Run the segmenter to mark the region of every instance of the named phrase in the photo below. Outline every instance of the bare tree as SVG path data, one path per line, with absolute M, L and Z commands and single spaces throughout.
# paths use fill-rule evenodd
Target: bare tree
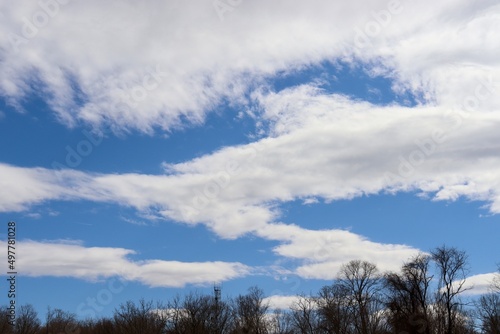
M 37 312 L 31 304 L 22 305 L 18 310 L 15 325 L 15 334 L 36 334 L 40 330 L 41 324 L 40 320 L 39 320 Z
M 500 293 L 493 292 L 488 294 L 482 295 L 479 299 L 477 305 L 477 311 L 481 325 L 482 333 L 493 334 L 500 334 Z
M 115 328 L 117 332 L 125 334 L 139 334 L 143 333 L 158 334 L 164 334 L 167 320 L 165 315 L 160 312 L 164 307 L 158 303 L 155 307 L 152 301 L 147 302 L 143 299 L 140 299 L 138 306 L 131 301 L 129 301 L 119 307 L 114 313 Z
M 196 293 L 191 293 L 185 297 L 182 303 L 177 297 L 173 303 L 169 304 L 168 309 L 169 314 L 168 329 L 168 333 L 179 333 L 220 334 L 227 333 L 231 325 L 232 317 L 232 311 L 228 303 L 219 299 L 219 296 L 204 295 Z
M 78 327 L 78 322 L 75 314 L 70 313 L 66 312 L 61 309 L 52 309 L 49 307 L 47 312 L 45 325 L 43 329 L 43 333 L 73 333 Z
M 9 314 L 10 314 L 8 309 L 6 306 L 2 306 L 1 308 L 0 306 L 0 333 L 11 334 L 13 329 L 13 326 L 9 323 L 10 319 L 9 318 Z
M 498 265 L 498 270 L 495 276 L 491 285 L 491 287 L 494 293 L 495 292 L 500 293 L 500 262 Z
M 212 309 L 211 301 L 211 297 L 206 295 L 201 295 L 192 293 L 185 297 L 182 308 L 184 315 L 182 318 L 181 322 L 186 333 L 201 333 L 199 334 L 209 333 L 210 327 L 210 319 L 212 315 L 211 309 Z
M 316 300 L 320 322 L 320 326 L 323 332 L 330 333 L 348 333 L 353 320 L 352 315 L 349 309 L 349 305 L 348 301 L 350 297 L 350 291 L 345 286 L 335 283 L 329 286 L 324 286 L 320 291 Z
M 430 299 L 430 283 L 433 277 L 429 272 L 430 257 L 423 254 L 418 254 L 403 265 L 400 273 L 389 273 L 385 275 L 385 284 L 387 289 L 388 295 L 386 303 L 389 311 L 389 316 L 388 320 L 395 332 L 422 333 L 431 334 Z
M 165 310 L 167 321 L 166 325 L 167 333 L 172 334 L 179 334 L 184 333 L 184 327 L 183 319 L 186 315 L 182 306 L 182 302 L 181 301 L 180 296 L 176 296 L 173 300 L 168 302 Z
M 234 333 L 241 333 L 264 334 L 268 333 L 267 326 L 266 315 L 269 308 L 269 305 L 263 302 L 264 296 L 263 291 L 255 286 L 249 289 L 247 295 L 240 295 L 234 300 L 235 323 Z
M 269 321 L 269 332 L 275 334 L 293 334 L 298 333 L 294 329 L 290 312 L 286 312 L 280 309 L 275 309 Z
M 349 292 L 349 303 L 352 314 L 352 319 L 355 333 L 362 334 L 374 334 L 381 331 L 382 320 L 380 311 L 383 309 L 380 292 L 381 286 L 381 277 L 375 264 L 366 261 L 354 260 L 342 266 L 339 275 L 340 279 L 339 283 Z
M 431 252 L 432 259 L 436 265 L 437 269 L 437 274 L 439 278 L 437 296 L 436 301 L 444 312 L 444 318 L 441 320 L 445 334 L 454 334 L 458 317 L 462 315 L 462 304 L 459 297 L 466 290 L 465 285 L 468 269 L 467 256 L 465 252 L 452 247 L 441 246 L 435 249 Z
M 319 332 L 320 324 L 320 320 L 316 301 L 312 297 L 300 296 L 294 303 L 291 307 L 291 311 L 292 319 L 294 326 L 299 330 L 301 334 L 315 334 Z

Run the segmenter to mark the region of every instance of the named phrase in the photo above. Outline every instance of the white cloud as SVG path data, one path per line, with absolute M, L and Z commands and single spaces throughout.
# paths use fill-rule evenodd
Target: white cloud
M 274 248 L 275 253 L 286 258 L 301 260 L 302 264 L 294 272 L 302 278 L 328 279 L 327 280 L 336 278 L 341 266 L 351 260 L 360 259 L 375 263 L 381 271 L 397 271 L 405 261 L 417 253 L 417 249 L 403 245 L 378 243 L 370 241 L 357 234 L 342 230 L 324 230 L 314 231 L 292 225 L 276 224 L 269 224 L 256 232 L 258 236 L 268 239 L 281 241 L 280 245 Z
M 492 291 L 492 284 L 494 280 L 499 274 L 497 273 L 487 273 L 485 274 L 479 274 L 467 277 L 464 284 L 462 288 L 465 295 L 479 295 L 488 293 Z M 455 287 L 461 282 L 454 282 Z
M 164 1 L 130 2 L 89 0 L 85 2 L 72 1 L 54 6 L 47 16 L 39 3 L 9 2 L 0 6 L 5 18 L 0 24 L 1 31 L 7 32 L 0 37 L 0 69 L 3 74 L 0 83 L 0 94 L 19 104 L 24 95 L 34 92 L 30 82 L 35 78 L 37 91 L 44 95 L 62 121 L 74 125 L 79 119 L 94 124 L 108 124 L 117 131 L 132 129 L 149 132 L 155 127 L 167 130 L 180 126 L 183 118 L 198 125 L 223 98 L 240 103 L 246 89 L 281 71 L 290 72 L 328 60 L 343 58 L 355 63 L 362 59 L 369 73 L 388 75 L 396 80 L 395 89 L 408 88 L 439 104 L 454 106 L 457 98 L 470 94 L 478 78 L 489 72 L 497 79 L 500 74 L 497 53 L 500 43 L 495 33 L 498 29 L 499 4 L 493 0 L 472 4 L 466 0 L 433 2 L 429 0 L 416 2 L 392 0 L 359 0 L 341 3 L 322 0 L 308 1 L 246 1 L 224 15 L 225 19 L 221 20 L 211 1 Z M 489 111 L 500 102 L 497 96 L 481 108 Z
M 23 34 L 24 18 L 32 21 L 32 15 L 44 11 L 35 4 L 4 4 L 1 9 L 9 19 L 2 22 L 2 30 L 8 32 L 0 41 L 4 58 L 1 68 L 4 75 L 0 87 L 4 95 L 18 99 L 30 91 L 26 81 L 34 75 L 51 97 L 51 106 L 66 123 L 73 124 L 78 118 L 95 124 L 108 123 L 120 130 L 133 127 L 146 132 L 155 126 L 165 129 L 177 126 L 183 116 L 195 123 L 203 120 L 207 111 L 224 97 L 237 98 L 242 94 L 247 76 L 251 81 L 283 69 L 288 65 L 309 61 L 310 56 L 320 60 L 326 46 L 321 45 L 329 35 L 322 26 L 315 26 L 305 21 L 301 26 L 290 20 L 306 6 L 297 2 L 294 7 L 284 3 L 272 5 L 264 3 L 242 5 L 233 15 L 234 19 L 221 22 L 211 1 L 198 1 L 187 4 L 180 1 L 152 1 L 145 3 L 134 3 L 89 1 L 84 4 L 76 1 L 60 6 L 56 14 L 41 28 L 34 28 L 31 34 Z M 267 16 L 262 11 L 271 13 L 285 6 L 291 9 L 291 13 Z M 68 84 L 71 79 L 81 92 L 72 91 Z M 18 39 L 26 37 L 20 44 L 11 40 L 16 33 Z M 87 103 L 81 107 L 76 103 L 80 97 Z M 312 32 L 316 39 L 309 39 Z
M 133 280 L 152 287 L 181 287 L 187 284 L 210 284 L 216 281 L 224 281 L 245 276 L 250 273 L 250 268 L 240 263 L 232 263 L 216 261 L 212 262 L 190 262 L 168 261 L 158 259 L 134 261 L 128 257 L 136 253 L 132 250 L 120 248 L 100 247 L 85 247 L 79 243 L 74 243 L 65 241 L 39 242 L 26 240 L 16 242 L 16 247 L 18 254 L 16 265 L 24 276 L 38 277 L 42 276 L 69 277 L 88 280 L 95 280 L 117 276 L 126 280 Z M 0 240 L 0 247 L 7 249 L 7 243 Z M 2 263 L 7 264 L 6 256 L 2 255 Z
M 286 310 L 290 309 L 290 307 L 299 301 L 301 297 L 297 295 L 275 295 L 264 298 L 263 303 L 268 304 L 270 309 L 273 310 L 279 309 L 282 310 Z
M 3 176 L 0 179 L 0 211 L 20 211 L 25 209 L 31 204 L 42 202 L 42 201 L 56 199 L 62 196 L 65 192 L 64 188 L 57 184 L 52 171 L 46 169 L 36 168 L 24 168 L 16 167 L 0 163 L 0 174 Z
M 284 257 L 302 260 L 304 264 L 296 268 L 296 274 L 305 278 L 328 279 L 336 278 L 341 266 L 351 260 L 363 260 L 375 263 L 381 271 L 397 271 L 405 261 L 416 254 L 418 250 L 409 246 L 394 244 L 386 244 L 370 241 L 357 234 L 341 230 L 327 230 L 315 231 L 283 225 L 277 227 L 291 234 L 288 238 L 276 238 L 284 243 L 273 249 L 276 253 Z M 260 233 L 272 239 L 273 231 L 268 234 L 264 231 Z M 268 229 L 274 229 L 271 224 Z

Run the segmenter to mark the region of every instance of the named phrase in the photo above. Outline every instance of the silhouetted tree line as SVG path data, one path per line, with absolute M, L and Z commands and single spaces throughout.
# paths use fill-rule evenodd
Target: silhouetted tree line
M 288 310 L 271 310 L 265 299 L 263 291 L 257 287 L 251 287 L 246 294 L 222 300 L 218 295 L 191 293 L 182 298 L 178 296 L 165 304 L 142 300 L 136 303 L 129 301 L 119 306 L 110 318 L 79 320 L 76 315 L 59 309 L 49 309 L 44 324 L 39 319 L 32 305 L 24 305 L 17 310 L 17 318 L 14 328 L 7 323 L 7 307 L 1 309 L 0 333 L 33 334 L 77 334 L 110 334 L 114 333 L 133 334 L 235 334 L 239 333 L 268 334 L 322 333 L 335 334 L 471 334 L 479 333 L 500 334 L 500 277 L 492 283 L 490 293 L 481 296 L 472 303 L 467 303 L 462 296 L 466 290 L 465 280 L 468 273 L 467 254 L 462 251 L 444 246 L 435 249 L 428 254 L 419 254 L 405 262 L 399 272 L 380 273 L 375 264 L 357 259 L 343 265 L 336 280 L 331 285 L 323 286 L 316 295 L 298 297 L 297 301 Z

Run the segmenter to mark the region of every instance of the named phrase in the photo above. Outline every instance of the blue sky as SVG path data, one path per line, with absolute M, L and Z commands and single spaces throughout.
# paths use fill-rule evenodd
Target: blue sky
M 464 250 L 469 254 L 471 294 L 484 293 L 499 260 L 500 208 L 500 118 L 498 38 L 494 38 L 500 7 L 493 1 L 471 4 L 466 1 L 420 2 L 393 1 L 313 2 L 231 2 L 223 13 L 212 2 L 150 1 L 139 4 L 115 1 L 55 2 L 49 9 L 39 4 L 1 4 L 0 74 L 0 221 L 4 221 L 0 244 L 5 247 L 7 221 L 17 221 L 18 304 L 32 303 L 42 316 L 48 306 L 65 309 L 81 316 L 109 316 L 118 305 L 126 300 L 164 299 L 193 290 L 210 291 L 214 281 L 223 284 L 223 294 L 236 296 L 257 283 L 278 307 L 285 297 L 314 291 L 334 280 L 341 265 L 353 259 L 373 261 L 381 271 L 397 270 L 408 257 L 444 244 Z M 98 300 L 97 308 L 90 305 L 89 298 Z

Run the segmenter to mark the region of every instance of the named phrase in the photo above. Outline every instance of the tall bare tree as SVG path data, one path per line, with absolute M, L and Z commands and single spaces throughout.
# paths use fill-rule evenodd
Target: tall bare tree
M 143 333 L 158 334 L 164 334 L 167 321 L 165 315 L 160 312 L 165 308 L 160 304 L 154 305 L 152 301 L 146 301 L 142 298 L 137 305 L 131 301 L 121 304 L 119 308 L 115 310 L 114 315 L 115 328 L 117 332 L 125 334 L 139 334 Z
M 349 333 L 349 329 L 353 321 L 349 306 L 350 291 L 344 286 L 337 283 L 335 283 L 329 286 L 324 286 L 320 291 L 316 300 L 320 322 L 320 327 L 323 332 L 328 333 Z
M 202 334 L 209 333 L 210 327 L 210 322 L 212 315 L 212 310 L 211 297 L 207 295 L 202 295 L 195 293 L 191 293 L 185 297 L 182 307 L 183 316 L 181 318 L 182 327 L 185 333 L 198 333 Z
M 498 265 L 498 269 L 496 274 L 494 278 L 491 286 L 494 293 L 495 292 L 500 293 L 500 262 Z
M 436 296 L 436 300 L 438 309 L 443 311 L 444 316 L 441 320 L 444 334 L 454 334 L 456 325 L 458 321 L 458 317 L 463 316 L 462 309 L 463 304 L 460 299 L 460 294 L 466 290 L 465 285 L 466 279 L 468 272 L 468 261 L 466 253 L 455 248 L 443 246 L 435 249 L 431 252 L 432 259 L 436 265 L 438 278 L 438 290 Z
M 18 310 L 15 325 L 15 334 L 37 334 L 41 327 L 41 323 L 38 317 L 38 314 L 34 308 L 31 304 L 27 304 L 21 306 Z
M 9 322 L 9 311 L 7 307 L 6 306 L 2 306 L 1 308 L 0 306 L 0 333 L 3 333 L 8 334 L 12 333 L 13 327 Z
M 320 332 L 320 319 L 319 314 L 317 308 L 317 303 L 312 297 L 300 296 L 297 300 L 291 307 L 291 313 L 294 326 L 299 330 L 301 334 L 316 334 Z
M 352 319 L 354 327 L 354 332 L 358 334 L 372 334 L 379 333 L 383 324 L 381 314 L 383 307 L 381 299 L 381 277 L 375 264 L 366 261 L 354 260 L 342 266 L 339 275 L 339 283 L 349 292 L 349 296 L 348 300 L 352 314 Z
M 46 316 L 46 320 L 44 328 L 43 327 L 42 332 L 47 333 L 74 333 L 78 328 L 78 322 L 75 314 L 70 313 L 57 308 L 53 309 L 49 307 Z
M 294 334 L 299 333 L 294 330 L 293 320 L 292 319 L 292 315 L 288 312 L 284 311 L 280 309 L 275 309 L 271 317 L 268 325 L 268 329 L 270 333 L 277 334 Z
M 430 258 L 428 255 L 418 254 L 402 265 L 401 273 L 389 273 L 385 275 L 385 284 L 387 288 L 388 296 L 386 301 L 389 312 L 389 316 L 388 320 L 395 332 L 422 333 L 431 334 L 430 293 L 430 283 L 433 277 L 430 273 Z
M 493 292 L 481 296 L 478 301 L 477 306 L 477 312 L 479 316 L 479 319 L 483 333 L 492 334 L 500 334 L 500 293 Z
M 249 289 L 247 295 L 240 295 L 234 300 L 235 323 L 234 333 L 268 334 L 268 332 L 266 316 L 269 308 L 268 304 L 264 302 L 264 292 L 259 288 L 255 286 Z

